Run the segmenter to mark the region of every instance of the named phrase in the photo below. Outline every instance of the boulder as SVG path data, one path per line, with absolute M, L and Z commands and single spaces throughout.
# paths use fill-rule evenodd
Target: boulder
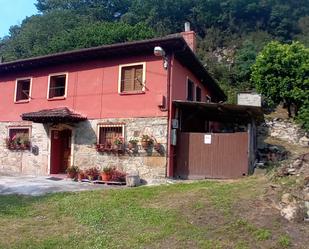
M 306 216 L 306 212 L 305 208 L 303 204 L 298 202 L 292 202 L 291 204 L 285 205 L 282 206 L 280 212 L 281 216 L 282 216 L 286 219 L 291 222 L 303 222 Z
M 126 176 L 126 185 L 129 187 L 136 187 L 140 185 L 141 184 L 141 180 L 139 176 L 139 173 L 135 171 L 133 171 L 129 172 Z
M 309 145 L 309 137 L 305 136 L 304 136 L 299 139 L 299 143 L 301 146 L 308 147 Z

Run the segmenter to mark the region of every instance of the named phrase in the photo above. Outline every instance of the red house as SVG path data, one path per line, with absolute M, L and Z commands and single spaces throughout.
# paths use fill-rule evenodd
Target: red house
M 225 95 L 205 69 L 194 53 L 196 41 L 194 31 L 189 31 L 154 39 L 103 46 L 43 56 L 0 64 L 0 141 L 0 172 L 42 175 L 63 173 L 69 165 L 75 165 L 81 168 L 114 166 L 125 171 L 137 170 L 142 178 L 158 178 L 175 176 L 175 149 L 180 108 L 176 102 L 219 102 L 225 100 Z M 147 144 L 143 139 L 150 139 L 153 143 Z

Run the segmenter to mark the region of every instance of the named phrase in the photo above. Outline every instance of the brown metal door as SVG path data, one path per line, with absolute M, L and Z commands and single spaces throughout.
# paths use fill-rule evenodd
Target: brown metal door
M 214 134 L 194 133 L 179 133 L 176 149 L 176 163 L 175 176 L 187 179 L 219 178 L 236 178 L 248 174 L 248 132 L 240 132 L 238 133 L 218 133 Z M 211 144 L 205 144 L 205 135 L 211 135 Z

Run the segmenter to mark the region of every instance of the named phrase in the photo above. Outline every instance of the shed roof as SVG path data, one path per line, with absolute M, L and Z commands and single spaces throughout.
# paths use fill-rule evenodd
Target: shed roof
M 73 111 L 66 107 L 60 107 L 62 108 L 46 109 L 34 112 L 24 113 L 21 115 L 22 119 L 28 121 L 32 121 L 36 123 L 66 123 L 64 122 L 74 123 L 86 120 L 88 118 L 87 117 Z
M 129 42 L 114 44 L 82 49 L 42 56 L 2 63 L 0 65 L 0 75 L 10 74 L 17 72 L 40 68 L 50 66 L 82 61 L 87 61 L 95 59 L 105 59 L 144 54 L 153 54 L 153 50 L 155 46 L 160 46 L 165 50 L 167 54 L 174 53 L 177 60 L 193 72 L 199 80 L 219 97 L 220 100 L 225 100 L 226 96 L 217 83 L 210 75 L 183 38 L 181 34 L 174 34 L 163 37 L 138 41 Z
M 176 100 L 172 102 L 176 107 L 187 110 L 193 115 L 195 111 L 200 111 L 208 115 L 206 117 L 213 118 L 219 117 L 228 118 L 235 118 L 249 120 L 253 118 L 257 121 L 263 121 L 263 112 L 261 107 L 250 106 L 233 104 L 219 103 L 210 103 L 190 101 L 181 101 Z

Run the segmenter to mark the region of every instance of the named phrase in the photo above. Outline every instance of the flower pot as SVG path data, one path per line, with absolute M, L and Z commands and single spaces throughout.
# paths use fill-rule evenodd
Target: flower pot
M 100 174 L 101 176 L 102 181 L 110 181 L 111 177 L 111 175 L 104 172 L 103 172 Z
M 67 175 L 68 178 L 74 179 L 75 178 L 77 173 L 75 172 L 68 172 Z
M 136 145 L 135 144 L 129 143 L 128 145 L 128 149 L 132 150 L 133 149 L 134 149 Z
M 164 149 L 162 145 L 163 144 L 157 143 L 154 145 L 154 149 L 159 153 L 163 153 Z
M 142 140 L 141 145 L 143 148 L 144 149 L 146 150 L 149 146 L 148 142 L 144 141 L 143 142 Z
M 79 172 L 78 175 L 78 180 L 81 181 L 86 178 L 85 174 L 83 172 Z

